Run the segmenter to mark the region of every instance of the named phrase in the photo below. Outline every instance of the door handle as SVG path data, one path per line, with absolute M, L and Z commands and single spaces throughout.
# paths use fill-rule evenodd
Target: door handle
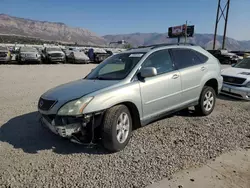
M 201 70 L 204 71 L 206 69 L 203 65 L 203 67 L 201 67 Z
M 178 74 L 174 74 L 172 77 L 172 79 L 176 79 L 180 76 Z

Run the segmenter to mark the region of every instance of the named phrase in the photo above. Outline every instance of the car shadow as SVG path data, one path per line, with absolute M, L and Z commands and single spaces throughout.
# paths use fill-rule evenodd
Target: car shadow
M 61 154 L 86 153 L 91 154 L 95 154 L 99 155 L 108 153 L 100 144 L 89 147 L 73 143 L 67 139 L 64 139 L 59 136 L 54 134 L 44 127 L 40 125 L 39 119 L 40 117 L 38 112 L 30 112 L 32 113 L 25 114 L 15 117 L 11 119 L 0 127 L 0 142 L 6 142 L 13 146 L 14 148 L 21 149 L 25 152 L 33 154 L 37 153 L 43 150 L 51 150 L 56 153 Z
M 246 102 L 248 101 L 244 100 L 232 97 L 222 94 L 221 94 L 216 97 L 219 99 L 224 100 L 238 102 L 236 101 Z

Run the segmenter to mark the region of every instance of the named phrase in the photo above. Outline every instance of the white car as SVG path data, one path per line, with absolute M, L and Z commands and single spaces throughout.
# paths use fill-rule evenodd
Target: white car
M 223 86 L 221 92 L 223 94 L 241 99 L 248 100 L 250 100 L 250 57 L 242 60 L 238 63 L 231 66 L 233 67 L 231 67 L 224 69 L 221 71 L 221 75 L 223 76 Z
M 69 54 L 68 58 L 68 62 L 73 63 L 89 63 L 90 61 L 89 57 L 83 52 L 77 51 L 73 51 Z

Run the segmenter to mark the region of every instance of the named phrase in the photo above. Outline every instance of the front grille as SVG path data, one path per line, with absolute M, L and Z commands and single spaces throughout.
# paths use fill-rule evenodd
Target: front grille
M 224 76 L 223 74 L 223 82 L 228 83 L 235 84 L 239 84 L 239 85 L 244 83 L 246 79 L 244 78 L 234 77 L 228 76 Z
M 59 53 L 53 53 L 49 55 L 52 57 L 63 57 L 63 54 Z
M 35 58 L 37 56 L 34 54 L 26 54 L 26 57 Z
M 0 53 L 0 57 L 7 57 L 7 53 Z
M 42 110 L 47 111 L 50 109 L 55 105 L 57 101 L 53 100 L 49 100 L 40 98 L 38 104 L 38 108 Z

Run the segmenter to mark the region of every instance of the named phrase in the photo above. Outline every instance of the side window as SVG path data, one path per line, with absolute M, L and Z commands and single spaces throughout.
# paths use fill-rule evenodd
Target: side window
M 208 59 L 208 57 L 196 51 L 195 52 L 196 54 L 201 61 L 201 63 L 205 63 Z
M 142 66 L 143 68 L 148 67 L 155 67 L 157 69 L 157 73 L 158 75 L 161 74 L 173 71 L 174 69 L 172 61 L 168 50 L 161 50 L 153 53 L 143 62 Z
M 173 58 L 176 65 L 178 69 L 181 69 L 196 65 L 204 63 L 205 61 L 202 61 L 201 57 L 200 59 L 197 51 L 197 54 L 196 51 L 188 49 L 172 49 Z M 204 57 L 202 57 L 203 59 L 204 60 Z M 202 53 L 201 55 L 203 56 Z

